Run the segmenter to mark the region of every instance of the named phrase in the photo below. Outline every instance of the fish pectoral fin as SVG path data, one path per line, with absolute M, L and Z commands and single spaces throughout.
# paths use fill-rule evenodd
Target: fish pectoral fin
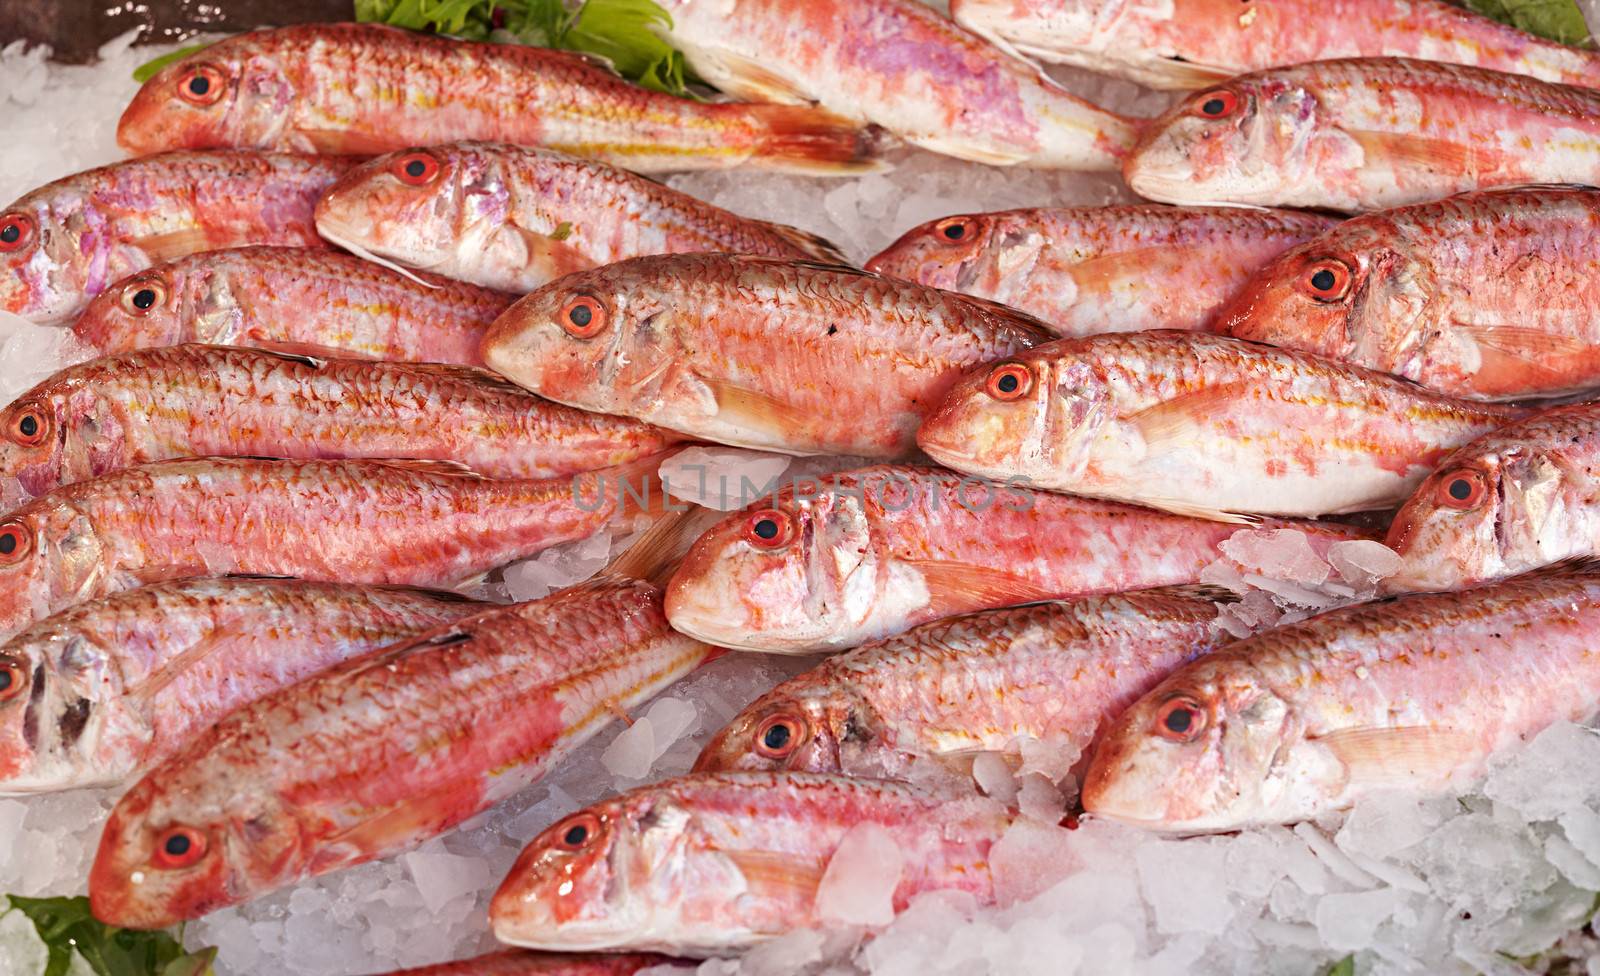
M 357 350 L 343 348 L 307 342 L 273 339 L 264 337 L 259 330 L 250 330 L 242 340 L 249 348 L 276 353 L 286 356 L 317 360 L 343 358 L 377 361 L 379 357 L 369 356 Z
M 934 560 L 912 560 L 904 562 L 906 566 L 920 573 L 929 592 L 929 606 L 941 616 L 974 610 L 1012 606 L 1049 599 L 1059 595 L 1036 583 L 1004 571 L 971 564 Z
M 1030 160 L 1030 154 L 1024 151 L 1006 151 L 990 146 L 979 146 L 968 140 L 954 138 L 944 135 L 927 135 L 907 134 L 903 137 L 912 144 L 939 154 L 982 164 L 1002 167 L 1019 165 Z
M 1168 512 L 1172 514 L 1229 524 L 1244 525 L 1258 524 L 1261 520 L 1259 516 L 1238 513 L 1209 507 L 1193 501 L 1166 498 L 1152 495 L 1141 494 L 1132 500 L 1138 504 Z
M 494 235 L 503 245 L 517 252 L 513 261 L 526 269 L 546 275 L 551 280 L 573 273 L 594 268 L 596 263 L 574 245 L 565 243 L 572 230 L 569 223 L 566 237 L 543 233 L 516 225 L 505 225 Z
M 212 631 L 164 662 L 135 687 L 124 692 L 127 697 L 142 702 L 149 702 L 175 680 L 219 647 L 248 636 L 250 632 L 234 624 Z
M 1536 328 L 1504 325 L 1469 325 L 1455 322 L 1453 329 L 1472 340 L 1478 346 L 1521 361 L 1534 367 L 1555 371 L 1544 360 L 1549 357 L 1567 357 L 1585 354 L 1594 349 L 1591 344 L 1579 338 L 1552 334 Z
M 256 353 L 273 357 L 314 369 L 321 369 L 326 366 L 328 357 L 313 356 L 302 352 L 291 352 L 280 349 L 270 349 L 258 347 L 249 350 Z
M 1424 726 L 1398 726 L 1394 727 L 1360 727 L 1341 730 L 1311 739 L 1327 748 L 1344 767 L 1351 781 L 1404 783 L 1447 779 L 1462 764 L 1463 758 L 1475 753 L 1472 737 L 1460 731 Z
M 377 459 L 372 462 L 392 467 L 417 472 L 468 478 L 478 480 L 485 480 L 484 476 L 467 465 L 458 461 L 434 459 L 415 459 L 400 458 L 396 459 Z
M 1150 69 L 1160 72 L 1170 83 L 1165 87 L 1189 90 L 1205 88 L 1217 84 L 1239 74 L 1220 66 L 1212 65 L 1171 57 L 1151 58 L 1151 63 L 1160 67 Z
M 724 380 L 702 378 L 701 382 L 709 389 L 716 403 L 719 418 L 759 431 L 774 431 L 799 426 L 808 427 L 815 420 L 811 414 L 764 392 L 750 389 Z
M 1228 412 L 1249 398 L 1251 387 L 1249 383 L 1240 382 L 1206 387 L 1153 405 L 1128 416 L 1125 421 L 1137 430 L 1147 447 L 1154 449 L 1195 438 L 1201 433 L 1203 426 L 1220 414 Z
M 1367 156 L 1408 163 L 1434 171 L 1450 173 L 1470 172 L 1469 165 L 1476 157 L 1480 162 L 1496 154 L 1489 150 L 1479 150 L 1451 140 L 1433 138 L 1407 133 L 1346 129 L 1346 133 L 1359 145 Z
M 752 892 L 783 898 L 796 893 L 808 898 L 815 896 L 826 867 L 826 862 L 784 853 L 767 851 L 730 850 L 722 853 L 743 875 Z
M 187 228 L 180 230 L 131 239 L 129 243 L 140 250 L 154 264 L 213 249 L 205 232 L 197 228 Z
M 481 367 L 447 363 L 394 363 L 391 367 L 435 378 L 439 380 L 467 383 L 489 389 L 518 394 L 531 399 L 540 399 L 534 394 L 497 373 Z
M 796 83 L 772 70 L 769 66 L 727 49 L 689 43 L 674 35 L 669 42 L 680 49 L 693 66 L 696 73 L 722 91 L 750 101 L 810 106 L 815 100 Z

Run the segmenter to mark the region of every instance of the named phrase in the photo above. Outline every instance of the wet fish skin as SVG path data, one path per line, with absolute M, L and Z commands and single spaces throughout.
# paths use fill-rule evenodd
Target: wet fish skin
M 144 777 L 118 802 L 104 830 L 89 881 L 91 907 L 97 919 L 126 928 L 160 928 L 262 895 L 287 884 L 407 850 L 461 823 L 535 781 L 626 709 L 641 703 L 706 660 L 713 649 L 670 630 L 661 611 L 661 590 L 641 581 L 607 578 L 557 592 L 542 600 L 488 610 L 356 658 L 232 713 Z M 165 856 L 165 837 L 175 831 L 190 831 L 192 861 L 175 863 Z
M 394 972 L 388 976 L 629 976 L 641 970 L 664 966 L 672 966 L 679 961 L 666 956 L 643 954 L 628 955 L 543 953 L 510 949 L 465 960 Z M 696 968 L 690 963 L 681 963 L 684 970 Z
M 1600 553 L 1600 513 L 1591 472 L 1600 449 L 1600 405 L 1586 403 L 1550 409 L 1486 435 L 1452 453 L 1400 508 L 1390 527 L 1386 543 L 1402 556 L 1400 569 L 1385 585 L 1396 591 L 1452 589 L 1525 572 L 1572 558 Z
M 487 605 L 451 593 L 398 587 L 352 586 L 279 578 L 226 577 L 179 580 L 130 590 L 64 610 L 0 644 L 0 667 L 12 676 L 0 696 L 0 794 L 13 795 L 120 784 L 164 758 L 229 711 L 344 660 L 479 611 Z
M 529 292 L 564 274 L 646 254 L 711 251 L 756 254 L 844 263 L 844 256 L 829 242 L 796 228 L 738 216 L 657 182 L 599 162 L 552 151 L 504 144 L 461 142 L 385 155 L 356 167 L 324 195 L 317 208 L 317 227 L 325 238 L 412 267 L 518 294 Z M 420 167 L 420 178 L 403 172 L 403 166 Z
M 66 368 L 22 395 L 0 414 L 0 470 L 15 476 L 35 496 L 64 485 L 153 461 L 202 456 L 298 458 L 410 458 L 460 462 L 486 478 L 550 478 L 630 462 L 670 447 L 679 436 L 628 419 L 592 414 L 540 399 L 486 371 L 472 367 L 309 358 L 244 348 L 192 344 L 128 353 Z
M 1546 40 L 1441 0 L 1282 0 L 1243 8 L 1229 0 L 1175 0 L 1171 3 L 1143 5 L 1116 0 L 951 0 L 951 15 L 966 28 L 1044 60 L 1071 64 L 1164 89 L 1198 89 L 1239 73 L 1332 58 L 1398 56 L 1477 66 L 1574 85 L 1600 85 L 1600 58 L 1593 52 Z
M 986 164 L 1093 170 L 1115 170 L 1136 139 L 1138 122 L 1102 109 L 1065 91 L 1028 62 L 1000 50 L 916 0 L 662 0 L 673 19 L 665 34 L 699 75 L 720 89 L 751 98 L 818 103 L 847 117 L 869 121 L 922 148 Z
M 1001 752 L 1019 739 L 1036 739 L 1073 756 L 1085 752 L 1095 732 L 1173 669 L 1227 639 L 1215 626 L 1216 608 L 1210 600 L 1168 591 L 1152 590 L 982 612 L 927 624 L 833 657 L 774 688 L 741 711 L 702 749 L 695 770 L 786 770 L 904 778 L 918 757 L 948 757 L 976 751 Z M 778 746 L 763 741 L 778 728 Z
M 304 24 L 235 35 L 169 65 L 145 82 L 118 122 L 118 143 L 132 154 L 166 149 L 230 147 L 373 155 L 454 139 L 476 139 L 546 147 L 601 160 L 640 173 L 748 166 L 817 175 L 841 175 L 873 169 L 874 140 L 854 123 L 809 106 L 703 102 L 640 88 L 584 55 L 524 45 L 462 41 L 373 24 Z M 207 96 L 198 100 L 185 90 L 203 77 Z
M 1289 211 L 1263 211 L 1241 208 L 1182 208 L 1144 205 L 1140 206 L 1026 209 L 950 216 L 915 227 L 865 264 L 869 270 L 995 301 L 1026 311 L 1048 323 L 1059 337 L 1162 328 L 1208 330 L 1216 312 L 1262 266 L 1283 251 L 1333 226 L 1333 218 Z
M 816 886 L 840 841 L 853 826 L 870 823 L 888 832 L 904 855 L 904 870 L 893 897 L 897 912 L 915 895 L 932 890 L 962 890 L 983 904 L 994 897 L 986 856 L 1007 825 L 998 805 L 975 798 L 954 799 L 905 784 L 813 773 L 699 773 L 636 789 L 578 812 L 545 831 L 524 850 L 490 903 L 490 925 L 500 942 L 537 948 L 572 950 L 650 949 L 689 956 L 721 955 L 748 948 L 785 933 L 822 924 L 815 907 Z M 575 844 L 565 842 L 578 825 L 585 835 Z
M 1600 576 L 1585 572 L 1526 576 L 1455 593 L 1425 594 L 1338 609 L 1237 642 L 1177 671 L 1125 712 L 1100 742 L 1085 782 L 1083 802 L 1090 814 L 1166 831 L 1206 832 L 1314 819 L 1382 788 L 1433 791 L 1465 787 L 1498 751 L 1527 740 L 1555 721 L 1584 719 L 1600 706 L 1600 664 L 1592 652 L 1594 628 L 1600 621 Z
M 1600 319 L 1594 311 L 1600 301 L 1600 262 L 1594 251 L 1600 236 L 1600 191 L 1575 187 L 1491 189 L 1356 217 L 1285 253 L 1261 272 L 1219 316 L 1219 332 L 1303 350 L 1395 374 L 1456 396 L 1494 400 L 1570 394 L 1600 383 Z M 1334 276 L 1332 291 L 1316 290 L 1309 278 L 1324 271 Z
M 220 152 L 177 152 L 123 161 L 73 174 L 29 192 L 0 212 L 0 308 L 42 324 L 62 323 L 115 281 L 158 262 L 206 250 L 250 244 L 322 247 L 311 216 L 317 197 L 354 163 L 346 157 L 224 151 Z
M 72 605 L 159 580 L 234 572 L 350 583 L 449 586 L 556 544 L 588 537 L 614 517 L 635 514 L 661 504 L 660 485 L 651 482 L 659 457 L 574 476 L 537 480 L 489 480 L 452 463 L 419 461 L 202 458 L 154 462 L 56 489 L 0 517 L 0 633 L 8 634 Z
M 1326 60 L 1243 75 L 1191 96 L 1149 124 L 1124 167 L 1125 181 L 1139 195 L 1166 203 L 1238 203 L 1360 211 L 1420 203 L 1467 190 L 1532 183 L 1600 183 L 1600 90 L 1561 85 L 1483 69 L 1400 58 Z
M 489 367 L 541 396 L 584 409 L 632 417 L 710 441 L 795 454 L 835 454 L 893 458 L 910 454 L 922 416 L 963 371 L 1048 339 L 1048 328 L 1028 315 L 997 305 L 843 267 L 744 255 L 679 254 L 637 258 L 562 278 L 520 300 L 494 324 L 480 350 Z M 587 324 L 579 329 L 564 317 L 576 311 Z
M 783 486 L 772 499 L 729 515 L 695 542 L 668 585 L 667 614 L 677 629 L 722 646 L 763 652 L 796 654 L 845 649 L 950 615 L 1039 601 L 1197 582 L 1201 570 L 1218 557 L 1217 548 L 1238 526 L 1007 484 L 996 485 L 937 468 L 882 464 Z M 1360 531 L 1337 523 L 1270 523 L 1303 530 L 1319 554 L 1336 541 L 1365 537 Z
M 917 442 L 933 459 L 970 475 L 999 479 L 1022 477 L 1032 486 L 1141 504 L 1182 514 L 1226 518 L 1238 513 L 1313 516 L 1382 509 L 1398 504 L 1454 448 L 1526 414 L 1521 408 L 1461 400 L 1425 390 L 1392 376 L 1301 353 L 1205 333 L 1160 330 L 1067 339 L 1035 347 L 960 380 L 920 429 Z M 1011 393 L 996 384 L 1014 383 Z
M 477 349 L 486 328 L 517 297 L 421 272 L 414 272 L 425 284 L 355 256 L 320 248 L 247 247 L 204 252 L 160 264 L 123 279 L 89 302 L 72 327 L 75 340 L 100 356 L 192 342 L 267 348 L 312 355 L 333 355 L 380 360 L 482 365 Z

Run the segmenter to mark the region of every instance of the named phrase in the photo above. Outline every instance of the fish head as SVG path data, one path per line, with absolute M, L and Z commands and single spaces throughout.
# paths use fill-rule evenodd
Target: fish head
M 1322 786 L 1321 770 L 1312 768 L 1304 778 L 1295 745 L 1295 719 L 1289 706 L 1243 660 L 1209 658 L 1181 670 L 1127 709 L 1100 738 L 1085 777 L 1082 801 L 1086 810 L 1097 816 L 1159 830 L 1193 832 L 1233 830 L 1248 824 L 1281 822 Z
M 909 231 L 866 263 L 867 270 L 951 291 L 968 291 L 980 276 L 996 219 L 986 214 L 968 214 L 948 217 L 928 222 Z
M 109 925 L 142 929 L 165 928 L 247 899 L 297 878 L 306 866 L 305 829 L 269 790 L 242 788 L 236 783 L 198 780 L 215 775 L 210 766 L 185 767 L 187 757 L 217 734 L 217 729 L 148 773 L 118 801 L 104 828 L 88 880 L 92 914 Z
M 192 310 L 186 301 L 186 288 L 196 277 L 196 272 L 177 265 L 161 265 L 139 271 L 116 282 L 89 302 L 73 326 L 74 335 L 80 341 L 102 353 L 172 345 L 189 338 L 204 340 L 204 336 L 197 335 L 190 322 Z
M 72 412 L 85 398 L 71 395 L 69 391 L 47 382 L 25 393 L 0 412 L 0 470 L 15 476 L 28 496 L 38 496 L 61 483 L 69 438 L 73 438 Z M 93 397 L 89 396 L 87 405 L 93 410 Z
M 72 189 L 47 187 L 28 195 L 0 213 L 0 308 L 38 324 L 58 324 L 70 318 L 79 311 L 87 299 L 105 288 L 105 272 L 116 244 L 101 220 L 85 205 L 81 195 Z
M 65 605 L 97 596 L 96 587 L 103 573 L 106 554 L 92 520 L 77 511 L 68 499 L 58 492 L 33 500 L 0 519 L 0 635 L 9 635 Z
M 247 148 L 290 148 L 280 144 L 296 99 L 296 88 L 281 65 L 246 34 L 209 46 L 162 68 L 144 83 L 122 115 L 117 128 L 117 143 L 130 154 L 141 155 L 177 149 Z
M 36 765 L 37 716 L 31 714 L 33 699 L 45 699 L 49 690 L 49 674 L 43 664 L 28 653 L 32 649 L 24 642 L 13 640 L 0 649 L 0 790 L 7 792 L 21 792 L 24 787 L 17 786 L 33 779 Z
M 318 232 L 331 242 L 413 268 L 450 270 L 445 266 L 461 252 L 482 256 L 481 230 L 498 228 L 506 222 L 510 200 L 489 158 L 465 145 L 407 149 L 371 159 L 351 169 L 322 196 L 315 209 Z
M 743 771 L 773 772 L 795 771 L 860 775 L 887 765 L 878 754 L 884 748 L 876 715 L 866 700 L 843 684 L 832 684 L 816 689 L 790 692 L 781 686 L 748 706 L 712 738 L 703 749 L 695 765 L 694 772 Z
M 959 381 L 922 425 L 917 434 L 918 445 L 935 460 L 957 470 L 997 480 L 1033 479 L 1043 483 L 1081 469 L 1087 462 L 1091 445 L 1114 417 L 1111 389 L 1100 369 L 1089 359 L 1074 353 L 1078 339 L 1046 344 L 980 369 Z
M 1446 459 L 1398 510 L 1385 542 L 1401 556 L 1400 569 L 1383 584 L 1392 591 L 1434 591 L 1449 590 L 1526 571 L 1577 554 L 1567 531 L 1548 532 L 1546 527 L 1562 525 L 1562 487 L 1568 480 L 1560 466 L 1543 455 L 1516 445 L 1504 445 L 1496 439 L 1463 448 Z
M 1318 124 L 1315 97 L 1299 87 L 1269 76 L 1243 76 L 1190 96 L 1146 126 L 1143 135 L 1124 165 L 1125 180 L 1136 193 L 1154 200 L 1178 203 L 1231 202 L 1282 206 L 1284 187 L 1296 185 L 1305 166 L 1306 144 Z
M 668 585 L 665 605 L 669 622 L 679 631 L 715 645 L 780 653 L 807 653 L 822 647 L 843 647 L 899 628 L 894 623 L 906 611 L 901 602 L 926 603 L 926 592 L 916 593 L 912 581 L 898 589 L 883 527 L 864 492 L 806 480 L 779 493 L 771 504 L 760 504 L 725 518 L 694 542 Z
M 647 788 L 607 800 L 566 817 L 539 835 L 522 852 L 490 903 L 490 924 L 497 939 L 513 946 L 562 951 L 582 951 L 652 947 L 651 938 L 669 939 L 684 927 L 679 916 L 685 899 L 731 905 L 742 895 L 736 872 L 724 870 L 720 878 L 696 867 L 702 859 L 693 816 L 672 800 L 669 790 Z
M 115 711 L 120 681 L 112 648 L 90 629 L 59 623 L 59 617 L 37 624 L 0 646 L 0 793 L 29 793 L 116 784 L 124 770 L 103 770 L 96 749 L 107 738 L 128 727 L 106 717 L 107 706 Z

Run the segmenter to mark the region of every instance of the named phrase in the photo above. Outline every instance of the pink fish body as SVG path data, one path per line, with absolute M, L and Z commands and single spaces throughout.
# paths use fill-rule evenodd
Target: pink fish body
M 1461 191 L 1528 183 L 1600 183 L 1600 90 L 1568 86 L 1477 68 L 1395 57 L 1323 61 L 1262 71 L 1227 80 L 1187 98 L 1148 125 L 1123 170 L 1126 181 L 1137 194 L 1162 202 L 1185 204 L 1222 202 L 1359 211 L 1421 203 Z
M 417 272 L 421 282 L 357 257 L 325 249 L 248 247 L 199 253 L 152 267 L 119 281 L 89 303 L 72 327 L 74 338 L 101 356 L 189 342 L 272 348 L 296 353 L 390 360 L 480 365 L 478 346 L 488 325 L 514 300 L 514 296 Z
M 1166 3 L 1138 3 L 1131 0 L 951 0 L 952 16 L 965 27 L 1041 59 L 1071 64 L 1130 79 L 1155 88 L 1202 88 L 1235 74 L 1331 58 L 1398 56 L 1476 66 L 1574 85 L 1600 85 L 1600 57 L 1592 51 L 1549 41 L 1440 0 L 1279 0 L 1241 5 L 1237 0 L 1172 0 Z
M 409 458 L 460 462 L 486 478 L 549 478 L 628 462 L 665 450 L 678 436 L 635 421 L 587 413 L 537 398 L 484 370 L 461 366 L 315 359 L 235 347 L 186 345 L 124 354 L 70 367 L 23 394 L 0 414 L 0 466 L 33 494 L 147 462 L 197 456 L 260 456 L 290 458 Z
M 723 90 L 749 98 L 817 103 L 844 116 L 877 124 L 913 144 L 948 155 L 989 164 L 1095 170 L 1115 169 L 1136 138 L 1136 123 L 1070 95 L 1027 62 L 999 50 L 918 0 L 665 0 L 673 21 L 666 34 L 699 75 Z
M 156 263 L 201 251 L 249 244 L 321 246 L 312 218 L 316 200 L 354 161 L 343 157 L 296 156 L 253 152 L 180 152 L 127 160 L 68 176 L 26 194 L 0 212 L 0 308 L 44 324 L 65 321 L 116 280 Z
M 771 500 L 728 516 L 694 543 L 668 586 L 667 612 L 675 628 L 722 646 L 777 653 L 806 653 L 847 648 L 953 614 L 1053 599 L 1197 582 L 1202 569 L 1218 558 L 1217 545 L 1234 533 L 1236 526 L 1113 503 L 981 481 L 941 469 L 885 465 L 784 485 Z M 1316 550 L 1363 534 L 1340 524 L 1288 523 L 1305 532 Z
M 702 102 L 636 87 L 584 55 L 517 44 L 467 42 L 372 24 L 304 24 L 231 36 L 168 66 L 146 81 L 119 121 L 118 142 L 131 153 L 150 153 L 167 149 L 229 147 L 372 155 L 464 138 L 545 147 L 599 159 L 640 173 L 744 166 L 814 174 L 842 174 L 873 168 L 866 156 L 875 148 L 855 124 L 810 106 Z
M 118 784 L 159 762 L 233 709 L 344 660 L 479 611 L 486 605 L 446 592 L 393 587 L 347 586 L 290 579 L 228 577 L 181 580 L 130 590 L 63 610 L 0 645 L 0 793 L 18 794 Z
M 672 964 L 676 961 L 666 956 L 639 954 L 566 954 L 509 950 L 496 952 L 466 960 L 394 972 L 388 976 L 631 976 L 639 971 Z M 692 969 L 694 965 L 685 963 L 681 968 Z
M 827 659 L 815 668 L 784 682 L 745 708 L 703 748 L 695 770 L 784 770 L 904 777 L 916 758 L 1003 751 L 1022 740 L 1037 740 L 1073 756 L 1085 752 L 1096 732 L 1170 671 L 1225 639 L 1215 625 L 1216 609 L 1210 600 L 1155 590 L 989 611 L 931 623 Z
M 489 480 L 451 463 L 371 460 L 306 461 L 247 458 L 202 458 L 151 463 L 59 488 L 0 518 L 0 632 L 9 633 L 68 606 L 155 581 L 228 572 L 292 576 L 333 582 L 449 586 L 556 544 L 588 537 L 616 515 L 660 503 L 659 486 L 649 480 L 659 459 L 574 476 L 539 480 Z
M 791 227 L 738 216 L 652 180 L 594 161 L 553 151 L 491 143 L 455 143 L 386 155 L 358 166 L 324 195 L 317 208 L 317 227 L 325 239 L 405 265 L 507 291 L 525 293 L 568 273 L 642 255 L 702 251 L 746 253 L 844 263 L 841 253 L 825 240 Z
M 1382 789 L 1440 791 L 1463 788 L 1484 772 L 1492 755 L 1527 741 L 1553 722 L 1583 720 L 1600 707 L 1600 657 L 1593 653 L 1593 635 L 1600 622 L 1600 576 L 1585 573 L 1534 575 L 1460 592 L 1420 595 L 1338 609 L 1234 643 L 1178 670 L 1126 711 L 1101 740 L 1086 779 L 1082 802 L 1091 814 L 1165 831 L 1224 831 L 1317 818 Z
M 525 849 L 490 903 L 490 925 L 503 943 L 564 951 L 650 949 L 694 956 L 734 953 L 791 931 L 825 924 L 817 909 L 817 891 L 831 858 L 852 831 L 865 830 L 903 854 L 903 871 L 891 897 L 894 910 L 902 910 L 913 896 L 929 891 L 961 891 L 985 903 L 994 896 L 986 855 L 1007 824 L 997 805 L 975 799 L 955 799 L 893 782 L 800 773 L 700 773 L 637 789 L 578 812 L 549 828 Z
M 1289 251 L 1267 266 L 1219 315 L 1219 330 L 1239 337 L 1307 351 L 1388 372 L 1458 396 L 1495 400 L 1568 394 L 1600 384 L 1600 191 L 1574 187 L 1537 187 L 1480 191 L 1354 218 Z
M 1331 227 L 1335 221 L 1319 215 L 1237 208 L 1185 208 L 1141 206 L 1017 210 L 946 217 L 915 227 L 865 265 L 869 270 L 1010 305 L 1041 318 L 1061 337 L 1162 328 L 1208 330 L 1218 309 L 1273 257 Z
M 160 928 L 244 901 L 298 880 L 405 851 L 461 823 L 530 784 L 628 708 L 647 699 L 704 661 L 712 649 L 671 631 L 662 615 L 660 590 L 645 582 L 608 579 L 557 592 L 546 599 L 488 610 L 347 662 L 234 712 L 143 777 L 119 802 L 105 828 L 88 884 L 95 917 L 121 927 Z

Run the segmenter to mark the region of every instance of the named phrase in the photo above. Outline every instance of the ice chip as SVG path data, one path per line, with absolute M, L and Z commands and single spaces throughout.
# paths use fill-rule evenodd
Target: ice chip
M 1046 776 L 1036 773 L 1028 773 L 1019 778 L 1021 783 L 1017 796 L 1017 805 L 1022 816 L 1042 823 L 1051 824 L 1059 823 L 1065 814 L 1065 800 L 1060 790 Z
M 462 857 L 442 852 L 412 851 L 403 856 L 406 867 L 415 883 L 424 905 L 430 913 L 437 913 L 446 905 L 462 895 L 486 890 L 498 880 L 497 873 L 488 860 L 472 857 Z
M 729 511 L 744 508 L 783 485 L 780 479 L 793 460 L 785 455 L 728 447 L 705 447 L 695 446 L 679 451 L 661 464 L 658 470 L 671 495 L 683 501 L 721 511 Z
M 1353 951 L 1369 948 L 1374 941 L 1378 927 L 1393 915 L 1398 901 L 1397 894 L 1393 889 L 1383 888 L 1371 891 L 1326 894 L 1318 900 L 1316 912 L 1316 926 L 1319 935 L 1329 949 Z
M 1219 544 L 1221 551 L 1246 569 L 1285 582 L 1314 586 L 1327 581 L 1331 568 L 1312 548 L 1305 534 L 1297 529 L 1241 529 Z
M 1225 841 L 1198 838 L 1185 841 L 1149 841 L 1138 848 L 1135 857 L 1140 885 L 1146 901 L 1152 906 L 1158 931 L 1169 934 L 1192 932 L 1219 934 L 1225 930 L 1235 914 L 1235 906 L 1228 892 Z M 1202 891 L 1206 897 L 1195 897 Z
M 532 559 L 508 566 L 502 574 L 512 600 L 523 601 L 539 599 L 551 593 L 589 579 L 606 566 L 611 556 L 611 536 L 602 531 L 585 539 L 551 547 Z
M 972 773 L 975 780 L 984 793 L 1009 806 L 1016 800 L 1017 784 L 1011 767 L 1000 753 L 989 751 L 978 753 L 972 762 Z
M 1370 588 L 1400 569 L 1400 556 L 1385 545 L 1373 540 L 1346 540 L 1332 544 L 1327 551 L 1327 560 L 1345 582 L 1360 589 Z
M 989 863 L 994 880 L 997 903 L 1004 907 L 1036 897 L 1067 877 L 1073 869 L 1074 861 L 1071 855 L 1071 832 L 1056 826 L 1024 818 L 1014 822 L 990 850 Z
M 653 723 L 647 716 L 636 720 L 621 731 L 605 749 L 601 757 L 602 766 L 622 780 L 638 780 L 647 775 L 657 754 Z
M 888 924 L 894 917 L 893 895 L 900 882 L 904 867 L 903 856 L 896 840 L 884 827 L 864 821 L 852 827 L 844 835 L 829 861 L 818 888 L 815 905 L 817 916 L 827 922 L 876 927 Z
M 1600 805 L 1600 736 L 1581 726 L 1562 720 L 1543 730 L 1525 747 L 1512 753 L 1492 769 L 1483 786 L 1483 795 L 1515 808 L 1528 820 L 1550 820 L 1583 805 Z

